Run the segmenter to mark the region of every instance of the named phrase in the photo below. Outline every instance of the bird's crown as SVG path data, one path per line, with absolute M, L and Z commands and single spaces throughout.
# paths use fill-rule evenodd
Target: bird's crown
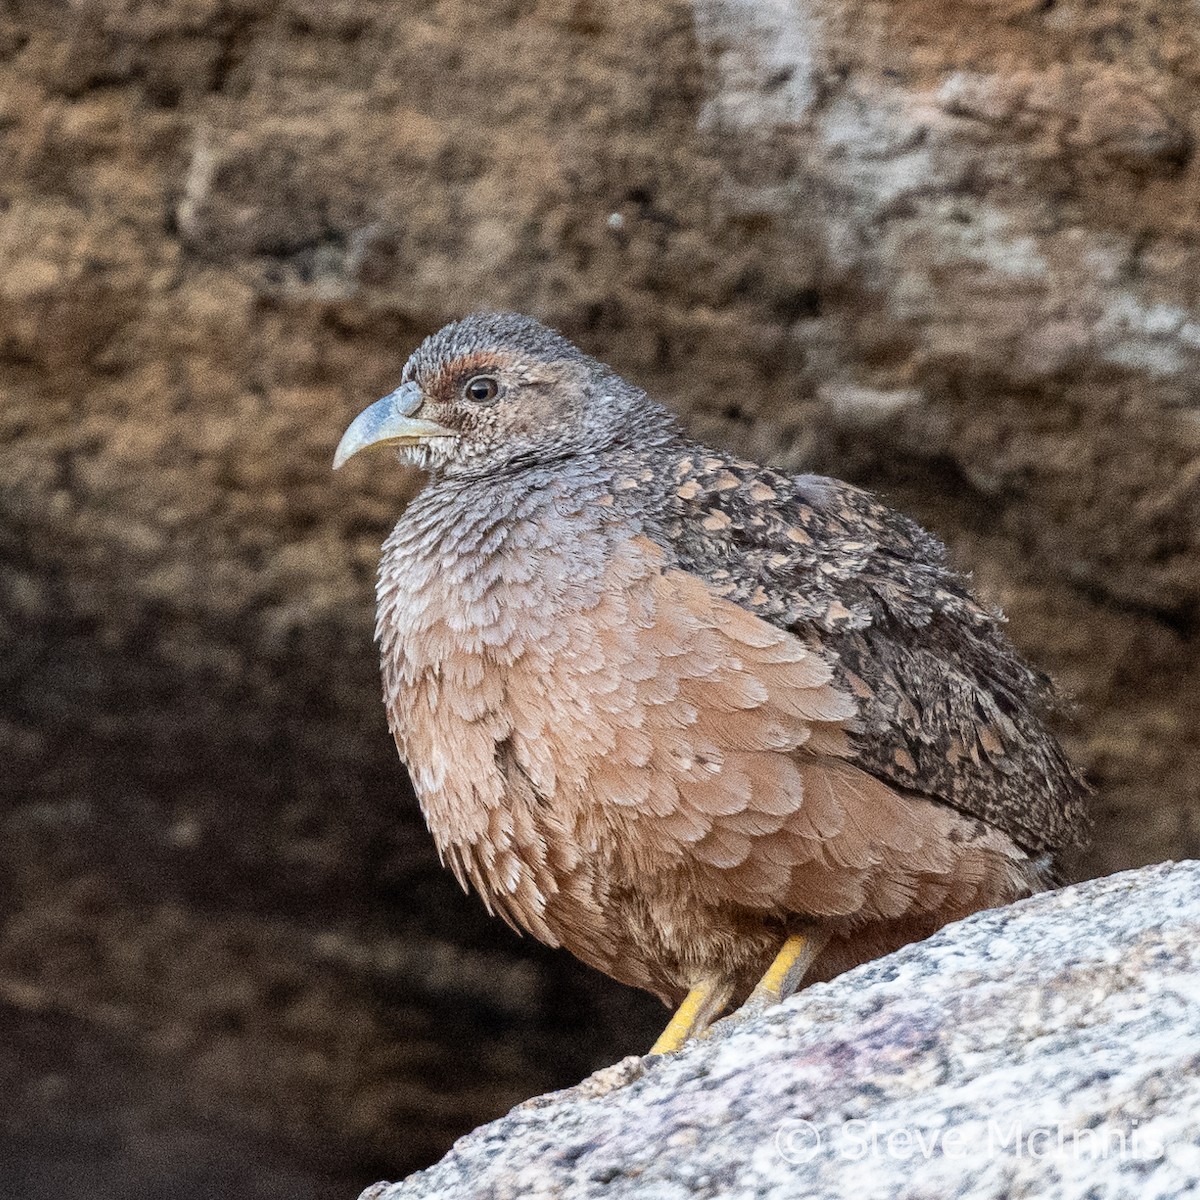
M 482 362 L 492 357 L 511 360 L 519 357 L 542 363 L 562 361 L 587 362 L 586 356 L 566 337 L 531 317 L 514 313 L 479 312 L 448 324 L 424 339 L 408 359 L 403 372 L 403 381 L 421 377 L 430 377 L 466 362 Z

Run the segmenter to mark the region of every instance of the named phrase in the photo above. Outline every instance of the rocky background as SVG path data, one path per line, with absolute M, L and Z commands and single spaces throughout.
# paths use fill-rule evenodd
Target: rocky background
M 659 1006 L 509 934 L 439 870 L 386 735 L 370 633 L 376 549 L 416 481 L 377 454 L 330 475 L 331 452 L 350 415 L 390 386 L 416 340 L 451 317 L 481 305 L 533 311 L 650 388 L 711 442 L 876 486 L 935 528 L 1011 619 L 1014 639 L 1077 697 L 1068 743 L 1098 786 L 1098 839 L 1079 876 L 1200 852 L 1200 405 L 1193 382 L 1200 367 L 1200 31 L 1191 0 L 55 0 L 8 0 L 0 12 L 0 1191 L 14 1200 L 330 1199 L 428 1163 L 471 1126 L 650 1042 Z

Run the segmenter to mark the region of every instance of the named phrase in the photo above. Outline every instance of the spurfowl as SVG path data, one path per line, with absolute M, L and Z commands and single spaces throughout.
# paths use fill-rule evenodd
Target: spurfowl
M 335 467 L 366 446 L 389 444 L 430 478 L 385 543 L 378 581 L 378 634 L 388 721 L 443 861 L 508 922 L 680 1007 L 654 1050 L 671 1050 L 739 1000 L 758 1008 L 794 991 L 804 977 L 826 977 L 931 933 L 949 921 L 1046 887 L 1053 855 L 1084 837 L 1087 790 L 1041 719 L 1052 699 L 1046 679 L 1022 662 L 1000 630 L 998 615 L 974 599 L 935 538 L 864 491 L 826 477 L 791 476 L 694 444 L 646 394 L 533 318 L 474 314 L 431 335 L 407 361 L 399 387 L 353 420 L 336 452 Z

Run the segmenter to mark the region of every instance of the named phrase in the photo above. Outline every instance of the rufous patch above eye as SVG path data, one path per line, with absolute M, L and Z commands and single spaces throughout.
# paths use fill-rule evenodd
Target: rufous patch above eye
M 437 401 L 450 402 L 461 394 L 463 386 L 476 376 L 495 376 L 503 385 L 505 381 L 523 386 L 551 383 L 562 378 L 563 373 L 562 364 L 543 363 L 532 361 L 522 353 L 503 350 L 490 349 L 467 352 L 445 362 L 425 385 L 426 394 Z
M 463 354 L 446 362 L 427 384 L 426 391 L 432 398 L 442 401 L 452 401 L 460 392 L 463 385 L 474 376 L 497 376 L 512 372 L 517 365 L 518 357 L 511 352 L 494 350 L 478 350 Z

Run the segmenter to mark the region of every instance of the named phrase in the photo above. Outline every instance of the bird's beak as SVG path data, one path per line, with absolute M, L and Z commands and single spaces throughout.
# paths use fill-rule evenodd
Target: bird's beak
M 432 421 L 415 418 L 411 415 L 418 410 L 425 398 L 417 382 L 408 382 L 368 407 L 355 418 L 346 430 L 337 447 L 333 462 L 333 469 L 338 469 L 351 457 L 365 448 L 380 445 L 413 445 L 434 437 L 458 437 L 456 432 Z

